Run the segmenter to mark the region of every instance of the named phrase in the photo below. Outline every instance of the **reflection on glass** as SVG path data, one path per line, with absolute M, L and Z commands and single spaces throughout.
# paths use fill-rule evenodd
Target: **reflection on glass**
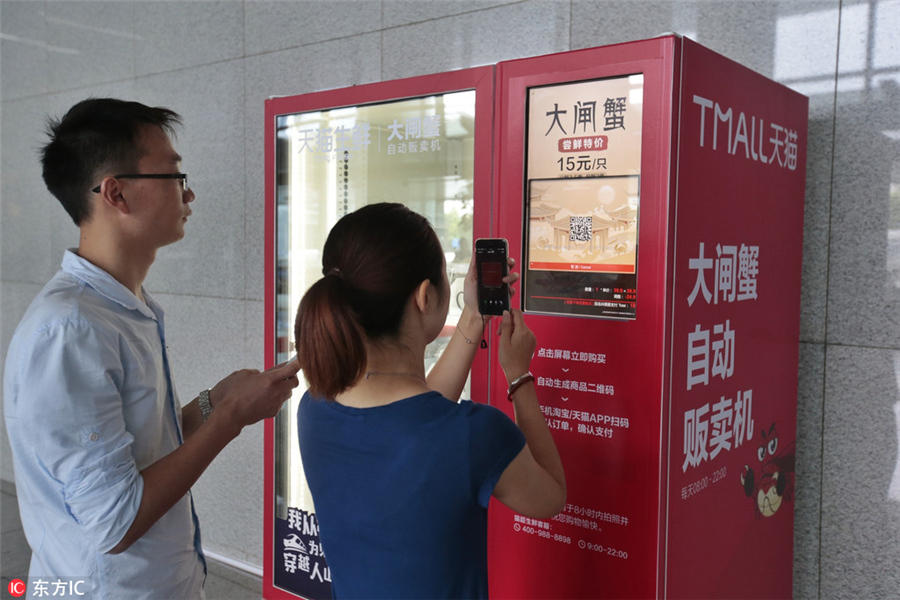
M 276 246 L 277 258 L 276 359 L 279 363 L 293 357 L 293 320 L 301 297 L 311 284 L 321 277 L 321 251 L 330 228 L 344 215 L 372 202 L 400 202 L 430 219 L 444 247 L 451 290 L 450 311 L 444 333 L 427 348 L 426 369 L 430 368 L 444 349 L 462 309 L 463 282 L 470 261 L 472 241 L 474 129 L 475 91 L 465 91 L 398 101 L 279 116 L 277 123 L 276 172 L 277 183 Z M 276 516 L 284 519 L 288 506 L 311 512 L 313 508 L 300 461 L 295 420 L 297 403 L 305 390 L 300 387 L 276 418 L 275 481 Z
M 888 283 L 887 288 L 889 297 L 895 299 L 900 298 L 900 160 L 895 160 L 893 166 L 891 176 L 889 199 L 888 226 L 888 248 L 887 255 Z M 896 402 L 894 406 L 896 432 L 897 438 L 897 450 L 896 463 L 888 493 L 888 498 L 900 504 L 900 402 Z M 893 363 L 898 395 L 900 398 L 900 351 L 894 351 Z
M 900 402 L 896 402 L 893 407 L 895 415 L 895 423 L 897 438 L 898 455 L 896 461 L 896 463 L 888 491 L 888 498 L 893 501 L 900 502 Z M 900 351 L 893 352 L 894 374 L 896 379 L 898 394 L 900 394 Z
M 839 91 L 843 93 L 877 89 L 883 85 L 900 86 L 900 55 L 893 40 L 900 25 L 900 0 L 869 0 L 868 2 L 848 3 L 820 10 L 798 11 L 799 4 L 784 4 L 791 13 L 779 16 L 776 23 L 774 77 L 813 99 L 819 95 L 833 96 L 834 92 L 834 71 L 837 66 Z M 839 55 L 835 57 L 834 50 L 840 27 Z M 820 32 L 816 36 L 809 32 Z

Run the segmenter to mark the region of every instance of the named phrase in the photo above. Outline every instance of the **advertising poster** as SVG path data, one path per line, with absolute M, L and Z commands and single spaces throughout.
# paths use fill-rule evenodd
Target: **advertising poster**
M 273 578 L 274 585 L 282 589 L 291 590 L 301 594 L 306 598 L 323 599 L 331 597 L 331 575 L 319 537 L 318 523 L 314 512 L 291 507 L 287 511 L 287 519 L 275 518 L 274 541 L 275 539 Z
M 616 78 L 531 88 L 528 92 L 527 198 L 525 231 L 526 257 L 523 286 L 526 310 L 535 312 L 634 319 L 636 301 L 638 220 L 640 204 L 640 170 L 643 98 L 643 75 L 635 74 Z
M 795 474 L 799 318 L 805 151 L 807 119 L 806 98 L 685 40 L 681 118 L 680 161 L 673 303 L 671 430 L 669 457 L 668 546 L 665 589 L 667 598 L 790 598 L 792 594 L 792 553 Z

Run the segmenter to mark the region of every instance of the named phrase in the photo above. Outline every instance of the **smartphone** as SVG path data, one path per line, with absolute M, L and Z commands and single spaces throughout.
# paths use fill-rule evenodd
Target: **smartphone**
M 486 315 L 499 315 L 510 308 L 510 300 L 509 285 L 502 280 L 508 274 L 508 243 L 506 239 L 498 238 L 481 238 L 475 241 L 475 262 L 477 281 L 477 290 L 479 313 Z

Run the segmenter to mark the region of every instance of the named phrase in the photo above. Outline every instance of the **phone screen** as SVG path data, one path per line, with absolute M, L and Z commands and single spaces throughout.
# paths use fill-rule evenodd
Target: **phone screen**
M 478 284 L 478 296 L 479 310 L 482 314 L 491 315 L 499 315 L 509 308 L 509 286 L 502 281 L 507 273 L 508 246 L 505 239 L 488 238 L 476 240 L 476 264 Z
M 498 262 L 491 261 L 482 263 L 481 276 L 482 274 L 482 284 L 486 287 L 499 287 L 503 284 L 502 279 L 503 275 L 502 270 L 502 265 Z

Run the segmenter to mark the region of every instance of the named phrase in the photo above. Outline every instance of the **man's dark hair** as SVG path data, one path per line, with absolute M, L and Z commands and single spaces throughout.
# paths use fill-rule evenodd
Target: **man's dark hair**
M 158 126 L 171 136 L 182 122 L 180 115 L 164 107 L 149 107 L 140 103 L 110 98 L 91 98 L 74 105 L 60 120 L 48 119 L 47 132 L 50 139 L 41 152 L 44 181 L 49 191 L 58 199 L 75 223 L 80 226 L 90 215 L 91 207 L 89 200 L 91 189 L 97 185 L 96 177 L 105 172 L 133 172 L 141 155 L 137 140 L 140 129 L 145 125 Z

